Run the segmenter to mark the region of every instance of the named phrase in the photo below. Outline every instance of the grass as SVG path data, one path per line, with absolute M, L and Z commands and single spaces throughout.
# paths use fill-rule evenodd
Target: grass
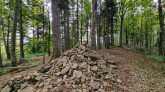
M 129 48 L 136 52 L 146 56 L 151 59 L 157 62 L 165 62 L 165 56 L 161 56 L 153 52 L 148 51 L 147 52 L 145 48 Z
M 148 52 L 144 52 L 144 55 L 147 56 L 147 57 L 159 62 L 165 62 L 165 56 L 161 56 L 154 53 Z
M 1 68 L 0 69 L 0 76 L 4 75 L 11 72 L 17 71 L 20 70 L 18 71 L 23 71 L 25 70 L 16 69 L 12 68 L 5 67 Z M 24 64 L 24 65 L 28 67 L 36 67 L 42 65 L 42 62 L 41 61 L 37 61 L 31 60 L 27 62 Z
M 7 68 L 0 68 L 0 76 L 4 75 L 13 71 L 15 71 L 15 70 Z

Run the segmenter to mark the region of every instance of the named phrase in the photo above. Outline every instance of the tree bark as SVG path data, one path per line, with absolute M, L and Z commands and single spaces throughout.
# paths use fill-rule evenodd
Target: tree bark
M 113 16 L 111 16 L 111 45 L 114 46 L 114 27 L 113 20 Z
M 24 38 L 24 34 L 22 24 L 23 23 L 22 20 L 22 0 L 20 0 L 19 5 L 19 25 L 20 39 L 20 58 L 24 58 L 24 40 L 23 42 Z
M 96 22 L 97 8 L 97 0 L 92 0 L 92 24 L 91 37 L 91 47 L 95 49 L 96 47 Z
M 9 43 L 8 40 L 8 34 L 9 33 L 5 34 L 5 29 L 4 31 L 5 27 L 4 20 L 2 17 L 2 26 L 3 38 L 5 48 L 6 54 L 8 61 L 10 58 L 10 54 L 8 44 Z M 6 37 L 7 35 L 7 39 Z
M 78 1 L 80 0 L 77 0 L 77 35 L 76 40 L 77 38 L 77 44 L 79 41 L 79 6 Z
M 121 15 L 120 18 L 121 18 L 120 29 L 120 39 L 119 46 L 122 47 L 123 45 L 123 27 L 124 15 Z
M 49 25 L 48 23 L 49 28 L 48 35 L 48 54 L 50 57 L 51 52 L 50 49 L 50 45 L 51 35 L 50 37 L 51 33 L 51 24 L 49 19 Z M 49 10 L 48 12 L 48 17 L 50 20 Z
M 89 31 L 88 33 L 89 29 L 88 31 L 89 25 L 89 16 L 87 16 L 87 20 L 86 27 L 87 37 L 86 35 L 87 41 L 87 45 L 89 42 L 88 38 L 89 36 Z
M 65 51 L 70 49 L 70 40 L 69 27 L 69 18 L 68 11 L 66 10 L 64 10 L 64 47 Z
M 51 0 L 52 6 L 52 23 L 53 37 L 53 57 L 56 58 L 60 56 L 61 54 L 62 49 L 61 48 L 61 36 L 60 21 L 60 13 L 59 4 L 59 0 Z
M 8 26 L 7 35 L 6 48 L 7 59 L 10 60 L 11 58 L 10 53 L 10 51 L 9 47 L 10 49 L 9 42 L 10 30 L 10 14 L 8 17 Z
M 160 33 L 159 36 L 160 34 L 159 43 L 159 54 L 162 55 L 163 55 L 163 52 L 165 55 L 165 51 L 164 53 L 163 48 L 164 50 L 163 45 L 165 45 L 164 42 L 165 44 L 164 39 L 164 20 L 162 7 L 161 2 L 161 0 L 158 0 L 158 6 L 159 20 L 160 29 Z
M 11 58 L 12 66 L 16 66 L 17 64 L 16 50 L 16 36 L 17 24 L 17 20 L 19 9 L 18 5 L 19 1 L 20 0 L 15 0 L 15 6 L 14 13 L 14 17 L 13 28 L 11 36 Z
M 1 43 L 0 45 L 0 67 L 2 67 L 3 66 L 2 61 L 2 56 L 1 53 L 2 55 L 1 50 Z
M 127 26 L 125 31 L 126 33 L 126 45 L 130 44 L 129 43 L 128 38 L 128 29 Z

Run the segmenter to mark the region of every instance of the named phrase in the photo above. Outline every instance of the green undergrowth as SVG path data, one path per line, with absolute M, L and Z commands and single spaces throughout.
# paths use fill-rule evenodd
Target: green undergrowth
M 144 55 L 145 55 L 149 58 L 153 59 L 154 61 L 163 62 L 165 63 L 165 56 L 161 56 L 151 52 L 145 52 Z
M 27 69 L 35 67 L 40 66 L 42 65 L 42 61 L 41 61 L 34 59 L 35 60 L 31 59 L 26 59 L 25 58 L 26 62 L 24 62 L 19 65 L 18 66 L 19 67 L 13 67 L 7 66 L 3 66 L 5 67 L 0 68 L 0 76 L 13 72 L 19 72 L 27 70 Z M 25 69 L 17 68 L 20 67 L 20 66 L 24 66 L 29 67 Z
M 160 63 L 164 62 L 165 64 L 165 56 L 161 56 L 153 52 L 149 51 L 148 51 L 144 48 L 128 48 L 130 49 L 137 53 L 139 53 L 157 62 L 162 62 Z
M 4 75 L 11 72 L 15 71 L 15 69 L 4 68 L 0 68 L 0 76 Z

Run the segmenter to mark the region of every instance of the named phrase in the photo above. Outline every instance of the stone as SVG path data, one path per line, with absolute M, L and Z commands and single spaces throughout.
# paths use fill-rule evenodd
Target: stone
M 40 73 L 44 73 L 48 71 L 51 67 L 51 64 L 49 63 L 47 64 L 42 66 L 38 71 Z
M 44 85 L 44 83 L 43 82 L 39 84 L 39 87 L 43 87 Z
M 81 71 L 74 70 L 73 73 L 73 77 L 77 78 L 81 78 L 83 75 Z
M 62 58 L 58 60 L 57 64 L 58 66 L 63 65 L 63 67 L 65 67 L 67 63 L 68 59 L 65 55 L 63 58 L 62 56 Z
M 118 83 L 122 83 L 122 80 L 118 79 L 117 80 Z
M 30 86 L 28 86 L 26 87 L 19 92 L 34 92 L 34 88 Z
M 21 89 L 25 89 L 23 88 L 27 87 L 27 83 L 23 83 L 25 84 L 21 84 Z
M 88 90 L 87 89 L 83 89 L 83 91 L 81 92 L 88 92 Z
M 113 65 L 117 65 L 117 63 L 111 60 L 109 60 L 105 61 L 109 64 Z
M 87 63 L 85 62 L 83 62 L 79 64 L 80 69 L 81 68 L 85 68 L 86 65 L 87 67 Z
M 112 76 L 109 74 L 108 73 L 105 77 L 105 79 L 110 79 Z
M 100 83 L 98 82 L 92 81 L 91 80 L 90 85 L 92 88 L 92 89 L 96 90 L 99 89 L 100 85 Z
M 12 88 L 8 85 L 6 85 L 0 92 L 11 92 Z
M 82 82 L 85 82 L 86 78 L 85 76 L 82 76 L 81 79 Z
M 115 65 L 111 65 L 109 66 L 113 69 L 117 69 L 119 68 Z
M 69 71 L 70 67 L 69 65 L 65 67 L 59 74 L 60 75 L 64 75 Z
M 39 70 L 42 73 L 35 73 L 37 74 L 32 73 L 25 75 L 21 75 L 24 77 L 22 78 L 16 78 L 10 81 L 12 83 L 7 82 L 7 84 L 0 90 L 7 89 L 7 91 L 2 91 L 5 92 L 11 92 L 12 89 L 15 89 L 14 91 L 19 92 L 70 92 L 90 92 L 88 91 L 95 92 L 105 92 L 103 91 L 107 89 L 105 88 L 112 88 L 113 82 L 117 86 L 123 81 L 115 79 L 119 77 L 113 75 L 117 74 L 116 73 L 115 69 L 117 69 L 117 66 L 113 60 L 109 61 L 106 60 L 95 51 L 89 48 L 82 46 L 78 46 L 70 50 L 61 55 L 60 58 L 55 59 L 54 61 L 47 64 L 41 67 Z M 11 90 L 10 88 L 11 86 L 12 88 Z
M 85 52 L 84 57 L 88 58 L 88 57 L 93 61 L 99 60 L 100 58 L 100 56 L 94 53 L 86 53 Z
M 95 72 L 98 71 L 99 67 L 98 69 L 98 66 L 93 66 L 92 65 L 91 70 Z
M 71 67 L 72 69 L 76 69 L 78 66 L 77 62 L 76 64 L 75 62 Z

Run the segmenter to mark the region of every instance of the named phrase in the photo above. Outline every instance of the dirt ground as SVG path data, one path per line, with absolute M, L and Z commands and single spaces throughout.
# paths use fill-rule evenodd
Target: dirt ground
M 118 77 L 118 78 L 122 80 L 122 85 L 121 87 L 127 91 L 125 92 L 165 92 L 165 63 L 159 63 L 155 61 L 151 60 L 148 58 L 140 54 L 134 52 L 127 49 L 119 48 L 114 48 L 110 50 L 99 50 L 98 52 L 104 56 L 105 57 L 107 57 L 117 62 L 119 67 L 116 72 Z
M 99 53 L 104 57 L 108 58 L 116 62 L 117 62 L 118 67 L 117 71 L 114 72 L 118 78 L 119 79 L 121 80 L 121 84 L 119 89 L 124 89 L 125 92 L 165 92 L 165 63 L 159 63 L 152 60 L 142 55 L 127 49 L 121 48 L 114 48 L 110 50 L 105 49 L 103 50 L 98 50 L 98 54 Z M 28 69 L 28 70 L 16 73 L 15 72 L 1 76 L 0 77 L 0 85 L 2 84 L 11 78 L 16 76 L 28 73 L 36 72 L 36 70 L 40 67 L 33 67 L 35 68 Z M 118 90 L 117 92 L 119 92 Z

